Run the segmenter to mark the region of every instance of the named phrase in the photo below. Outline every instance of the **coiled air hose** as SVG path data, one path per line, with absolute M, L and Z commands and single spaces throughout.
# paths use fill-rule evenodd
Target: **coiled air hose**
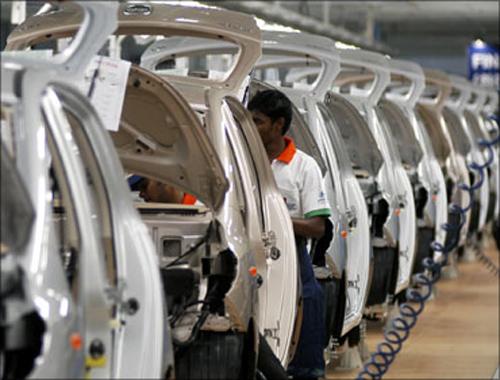
M 492 274 L 496 276 L 500 276 L 500 269 L 484 252 L 480 251 L 477 254 L 479 260 Z M 492 147 L 494 145 L 500 141 L 500 133 L 493 141 L 480 140 L 479 145 L 487 148 L 489 156 L 489 160 L 493 161 L 493 157 L 494 153 Z M 492 119 L 497 120 L 499 119 L 495 116 L 489 118 Z M 490 165 L 485 165 L 484 168 L 488 167 Z
M 368 379 L 381 379 L 395 359 L 397 354 L 401 351 L 404 342 L 408 339 L 411 330 L 416 324 L 418 316 L 423 312 L 426 301 L 430 298 L 434 284 L 439 280 L 442 267 L 447 261 L 449 253 L 459 244 L 460 231 L 465 222 L 467 213 L 472 207 L 473 194 L 481 187 L 484 181 L 484 170 L 490 166 L 494 159 L 493 146 L 500 142 L 500 134 L 491 141 L 483 140 L 479 141 L 479 145 L 487 149 L 488 157 L 483 165 L 474 162 L 469 165 L 470 169 L 478 172 L 479 178 L 476 183 L 470 186 L 459 184 L 459 189 L 469 194 L 469 204 L 463 208 L 456 204 L 450 204 L 450 213 L 458 216 L 458 223 L 446 223 L 441 226 L 448 233 L 453 233 L 453 238 L 445 245 L 435 241 L 430 245 L 434 252 L 442 254 L 437 259 L 430 257 L 423 259 L 424 272 L 415 275 L 415 281 L 417 288 L 409 288 L 406 292 L 407 301 L 399 306 L 399 315 L 392 320 L 391 327 L 384 334 L 384 340 L 377 345 L 375 352 L 371 354 L 370 359 L 364 364 L 363 368 L 357 375 L 357 380 Z M 492 272 L 499 273 L 498 268 L 489 259 L 488 266 Z M 479 259 L 485 261 L 484 257 Z

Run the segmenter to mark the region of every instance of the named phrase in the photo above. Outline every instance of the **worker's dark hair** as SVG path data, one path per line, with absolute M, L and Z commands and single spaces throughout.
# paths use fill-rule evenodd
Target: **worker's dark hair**
M 285 135 L 290 127 L 292 116 L 292 106 L 291 102 L 286 95 L 279 91 L 273 89 L 271 90 L 266 90 L 258 92 L 250 101 L 247 108 L 251 111 L 258 111 L 269 117 L 273 122 L 282 117 L 284 118 L 284 126 L 282 130 L 282 134 Z

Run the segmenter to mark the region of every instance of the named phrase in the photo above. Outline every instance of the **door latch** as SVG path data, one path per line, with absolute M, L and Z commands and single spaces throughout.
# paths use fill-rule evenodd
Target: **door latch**
M 124 298 L 124 291 L 126 287 L 126 281 L 123 279 L 118 279 L 116 287 L 109 287 L 104 290 L 108 298 L 112 303 L 116 305 L 128 315 L 133 315 L 139 310 L 140 306 L 139 302 L 136 298 L 132 297 L 126 300 Z
M 352 207 L 352 208 L 345 213 L 345 214 L 347 221 L 347 225 L 350 232 L 354 230 L 357 227 L 358 221 L 356 214 L 356 211 L 354 207 Z
M 276 247 L 276 235 L 274 231 L 270 230 L 271 231 L 264 232 L 262 235 L 262 240 L 264 244 L 266 251 L 266 258 L 270 258 L 273 260 L 277 260 L 280 258 L 281 254 L 280 250 Z

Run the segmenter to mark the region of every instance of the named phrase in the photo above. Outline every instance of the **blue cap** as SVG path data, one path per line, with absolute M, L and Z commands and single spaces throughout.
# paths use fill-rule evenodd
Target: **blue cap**
M 132 175 L 126 179 L 130 188 L 132 189 L 140 183 L 141 181 L 145 179 L 144 177 L 137 175 Z

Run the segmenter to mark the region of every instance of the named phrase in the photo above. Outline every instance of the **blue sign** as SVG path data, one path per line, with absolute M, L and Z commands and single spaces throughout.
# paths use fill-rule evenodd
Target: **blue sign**
M 468 76 L 471 81 L 482 86 L 499 88 L 499 50 L 497 47 L 487 44 L 480 40 L 477 40 L 468 46 Z

